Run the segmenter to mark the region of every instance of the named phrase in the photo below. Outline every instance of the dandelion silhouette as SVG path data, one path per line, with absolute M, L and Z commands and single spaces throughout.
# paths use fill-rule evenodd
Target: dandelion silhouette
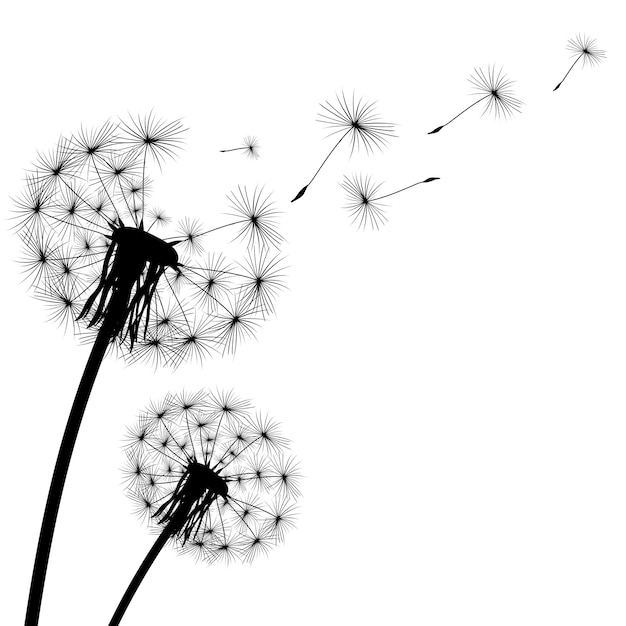
M 243 146 L 235 148 L 221 150 L 219 151 L 223 153 L 227 152 L 240 151 L 244 151 L 243 154 L 248 158 L 252 160 L 256 160 L 260 157 L 258 150 L 260 146 L 256 137 L 250 136 L 246 136 L 243 140 Z
M 381 149 L 388 144 L 388 137 L 394 137 L 393 130 L 396 125 L 381 121 L 375 110 L 375 103 L 364 102 L 362 98 L 357 100 L 353 94 L 351 103 L 342 92 L 342 96 L 337 96 L 337 103 L 333 104 L 327 101 L 321 105 L 323 110 L 318 119 L 331 130 L 329 137 L 340 133 L 341 136 L 325 158 L 311 179 L 298 193 L 291 202 L 295 201 L 302 197 L 333 152 L 346 137 L 350 136 L 350 157 L 355 150 L 363 147 L 367 153 L 373 152 L 375 148 Z
M 266 554 L 285 538 L 285 533 L 294 526 L 300 475 L 296 460 L 284 455 L 289 445 L 274 421 L 260 413 L 253 414 L 249 403 L 238 398 L 232 393 L 201 391 L 196 393 L 182 392 L 152 404 L 141 414 L 138 424 L 128 432 L 124 473 L 128 491 L 137 512 L 159 536 L 140 566 L 120 602 L 110 622 L 110 626 L 119 624 L 133 597 L 157 556 L 168 542 L 175 545 L 179 550 L 207 563 L 240 561 L 247 562 Z
M 379 204 L 379 201 L 421 184 L 428 183 L 439 179 L 439 177 L 431 177 L 405 187 L 394 192 L 383 195 L 377 195 L 382 183 L 374 184 L 369 176 L 355 175 L 351 178 L 345 176 L 341 186 L 346 192 L 348 201 L 345 207 L 348 211 L 353 224 L 358 223 L 359 228 L 365 228 L 369 226 L 378 230 L 387 220 L 383 206 Z
M 495 66 L 489 66 L 486 72 L 480 68 L 474 70 L 474 74 L 469 77 L 469 83 L 477 90 L 470 95 L 482 96 L 477 100 L 447 122 L 431 131 L 427 134 L 436 134 L 470 109 L 481 102 L 485 102 L 483 113 L 492 113 L 496 118 L 512 116 L 516 112 L 521 112 L 522 102 L 514 97 L 511 87 L 514 81 L 508 79 L 501 69 L 496 71 Z
M 596 47 L 596 40 L 579 34 L 575 38 L 569 39 L 566 49 L 572 53 L 571 56 L 576 58 L 562 79 L 552 91 L 557 91 L 577 63 L 582 59 L 582 67 L 598 65 L 602 59 L 606 57 L 606 52 Z
M 152 115 L 107 123 L 92 131 L 81 130 L 70 138 L 62 138 L 52 152 L 40 154 L 34 171 L 28 173 L 22 195 L 16 199 L 15 226 L 23 242 L 22 262 L 26 278 L 33 283 L 36 298 L 43 301 L 53 320 L 94 344 L 69 415 L 52 480 L 36 555 L 25 624 L 37 625 L 50 549 L 63 486 L 82 417 L 102 360 L 108 350 L 117 348 L 131 363 L 142 359 L 157 365 L 177 366 L 186 359 L 203 359 L 215 352 L 232 353 L 244 339 L 253 336 L 261 321 L 274 311 L 273 301 L 282 285 L 275 264 L 264 250 L 283 243 L 276 226 L 277 211 L 263 190 L 240 187 L 230 197 L 232 222 L 205 230 L 196 219 L 183 219 L 170 237 L 160 237 L 150 231 L 168 225 L 169 219 L 161 209 L 147 206 L 152 182 L 146 173 L 151 165 L 161 166 L 182 147 L 184 129 L 181 121 L 162 122 Z M 225 227 L 233 230 L 234 238 L 247 242 L 249 258 L 235 265 L 212 252 L 202 262 L 203 237 Z

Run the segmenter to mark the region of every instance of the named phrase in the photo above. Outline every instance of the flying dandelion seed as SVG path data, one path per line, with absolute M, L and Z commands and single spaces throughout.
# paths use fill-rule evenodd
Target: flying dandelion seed
M 325 158 L 311 179 L 298 193 L 291 202 L 295 201 L 302 197 L 333 152 L 346 137 L 350 137 L 350 157 L 356 149 L 364 148 L 367 153 L 371 153 L 376 149 L 382 150 L 388 143 L 388 138 L 393 137 L 394 124 L 381 121 L 375 110 L 375 103 L 364 102 L 362 98 L 357 100 L 353 93 L 351 101 L 342 93 L 334 104 L 328 101 L 322 104 L 322 112 L 317 120 L 324 123 L 330 131 L 329 137 L 340 133 L 341 136 Z
M 347 203 L 345 207 L 352 220 L 352 224 L 358 224 L 359 229 L 364 229 L 369 226 L 377 230 L 388 221 L 380 201 L 421 184 L 427 183 L 440 179 L 436 177 L 431 177 L 405 187 L 394 192 L 383 195 L 377 195 L 382 185 L 373 183 L 370 176 L 355 175 L 351 178 L 345 176 L 341 186 L 347 194 Z
M 243 154 L 248 158 L 252 160 L 257 160 L 260 156 L 258 151 L 260 146 L 256 137 L 250 136 L 246 136 L 243 140 L 243 146 L 235 148 L 221 150 L 219 151 L 223 153 L 237 151 L 244 151 Z
M 115 626 L 120 623 L 128 606 L 156 557 L 167 543 L 175 545 L 180 552 L 207 563 L 249 562 L 268 553 L 273 547 L 284 541 L 286 533 L 295 525 L 300 476 L 298 464 L 293 457 L 286 456 L 289 445 L 275 421 L 259 412 L 254 413 L 249 403 L 231 393 L 203 391 L 196 393 L 169 394 L 164 400 L 152 404 L 141 414 L 138 424 L 128 431 L 124 477 L 135 511 L 159 536 L 126 590 L 109 624 Z
M 557 91 L 577 63 L 582 59 L 582 67 L 598 65 L 606 56 L 606 52 L 596 47 L 596 40 L 579 34 L 575 38 L 569 39 L 566 49 L 571 52 L 571 56 L 576 58 L 562 79 L 552 91 Z
M 49 553 L 61 495 L 78 430 L 102 360 L 108 351 L 117 349 L 131 362 L 145 360 L 157 365 L 177 366 L 186 359 L 204 360 L 212 353 L 232 353 L 243 340 L 253 336 L 261 321 L 274 311 L 274 299 L 278 290 L 268 285 L 252 298 L 249 276 L 213 252 L 203 260 L 193 260 L 203 251 L 203 241 L 209 233 L 226 228 L 233 229 L 234 239 L 245 240 L 255 255 L 283 243 L 277 228 L 277 210 L 260 190 L 250 194 L 245 186 L 237 189 L 234 221 L 206 230 L 197 220 L 184 218 L 169 237 L 154 233 L 171 221 L 162 210 L 149 206 L 154 184 L 147 171 L 155 167 L 161 171 L 167 159 L 174 157 L 182 146 L 185 129 L 181 121 L 166 122 L 150 115 L 107 123 L 91 131 L 82 129 L 70 138 L 61 138 L 55 148 L 39 155 L 34 170 L 27 173 L 25 189 L 15 201 L 14 223 L 23 244 L 21 261 L 26 278 L 33 284 L 35 297 L 43 302 L 52 320 L 66 328 L 70 327 L 93 346 L 71 410 L 48 496 L 31 585 L 26 625 L 37 625 Z
M 485 103 L 482 115 L 492 112 L 495 118 L 505 118 L 510 117 L 517 112 L 521 112 L 522 102 L 513 96 L 512 86 L 514 81 L 508 79 L 501 69 L 496 71 L 495 66 L 489 66 L 486 72 L 479 68 L 474 70 L 474 74 L 469 77 L 469 82 L 476 91 L 471 94 L 481 96 L 478 100 L 473 103 L 447 122 L 431 131 L 427 134 L 436 134 L 470 109 L 481 102 Z

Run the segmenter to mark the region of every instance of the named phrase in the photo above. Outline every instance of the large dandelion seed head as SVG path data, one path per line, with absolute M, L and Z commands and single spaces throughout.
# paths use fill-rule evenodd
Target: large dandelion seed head
M 14 225 L 22 241 L 21 261 L 25 277 L 31 282 L 36 298 L 43 301 L 51 319 L 90 341 L 105 326 L 113 341 L 131 361 L 145 359 L 157 364 L 178 364 L 188 357 L 203 358 L 213 352 L 232 352 L 241 337 L 252 335 L 259 323 L 274 311 L 276 289 L 266 288 L 259 297 L 250 297 L 249 277 L 219 253 L 202 254 L 209 245 L 209 233 L 233 225 L 235 239 L 243 240 L 256 255 L 264 254 L 267 246 L 278 247 L 282 242 L 276 223 L 278 212 L 262 191 L 249 192 L 244 185 L 228 199 L 235 204 L 236 214 L 232 223 L 207 230 L 198 219 L 185 217 L 172 227 L 166 212 L 151 203 L 158 197 L 158 179 L 163 173 L 167 161 L 177 156 L 184 143 L 185 128 L 180 120 L 164 121 L 151 114 L 106 122 L 96 129 L 81 129 L 70 137 L 62 137 L 53 149 L 39 153 L 33 169 L 27 173 L 24 190 L 15 198 Z M 225 328 L 225 320 L 246 319 L 245 333 L 236 325 Z

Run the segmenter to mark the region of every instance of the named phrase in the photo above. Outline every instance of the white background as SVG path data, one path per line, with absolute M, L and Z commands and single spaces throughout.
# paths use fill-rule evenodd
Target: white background
M 626 406 L 626 247 L 624 243 L 624 32 L 615 0 L 603 2 L 344 2 L 310 3 L 30 2 L 2 9 L 3 120 L 1 197 L 7 219 L 37 151 L 51 148 L 59 136 L 128 112 L 183 119 L 189 128 L 186 150 L 156 177 L 154 201 L 174 216 L 199 215 L 209 226 L 225 223 L 226 194 L 239 184 L 265 184 L 281 209 L 289 288 L 278 301 L 278 315 L 234 356 L 168 371 L 108 359 L 101 371 L 79 436 L 57 525 L 42 612 L 41 626 L 105 624 L 153 539 L 132 513 L 120 479 L 123 432 L 149 400 L 183 388 L 232 388 L 281 421 L 306 474 L 300 520 L 285 544 L 250 566 L 205 566 L 169 550 L 161 554 L 127 612 L 124 624 L 246 624 L 588 625 L 626 624 Z M 4 481 L 0 521 L 2 543 L 0 623 L 22 623 L 41 516 L 58 444 L 88 350 L 45 320 L 46 313 L 21 282 L 18 243 L 6 220 L 2 233 L 2 453 Z M 347 145 L 338 148 L 302 200 L 289 204 L 333 144 L 316 118 L 320 104 L 342 90 L 376 100 L 383 120 L 398 123 L 397 137 L 383 153 L 350 157 Z M 339 180 L 354 171 L 372 175 L 389 192 L 432 175 L 442 179 L 389 199 L 389 223 L 379 232 L 360 232 L 348 222 Z M 471 103 L 468 74 L 491 63 L 504 67 L 525 105 L 522 114 L 500 122 L 473 109 L 437 135 L 425 134 Z M 608 57 L 598 68 L 576 68 L 558 92 L 551 92 L 570 64 L 566 41 L 580 32 L 596 38 Z M 262 157 L 257 163 L 217 150 L 237 145 L 247 133 L 260 137 Z

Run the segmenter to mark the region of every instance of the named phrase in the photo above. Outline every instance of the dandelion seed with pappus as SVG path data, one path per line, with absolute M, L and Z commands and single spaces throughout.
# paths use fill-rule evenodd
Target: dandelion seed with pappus
M 368 154 L 377 149 L 382 150 L 388 143 L 388 138 L 393 137 L 394 124 L 381 121 L 375 110 L 375 103 L 364 102 L 362 98 L 358 99 L 353 95 L 351 101 L 343 94 L 337 97 L 337 103 L 326 102 L 321 105 L 322 111 L 318 119 L 330 129 L 329 137 L 340 133 L 341 136 L 325 158 L 311 179 L 298 193 L 291 202 L 295 201 L 302 197 L 331 155 L 344 139 L 350 137 L 350 157 L 356 149 L 364 149 Z
M 596 40 L 579 34 L 575 38 L 569 39 L 566 48 L 575 59 L 563 78 L 552 91 L 556 91 L 560 87 L 574 67 L 582 58 L 582 68 L 587 65 L 591 66 L 598 65 L 606 56 L 606 52 L 596 47 Z
M 496 71 L 495 66 L 489 66 L 486 71 L 479 68 L 474 70 L 474 74 L 467 79 L 475 90 L 471 95 L 481 96 L 480 98 L 447 122 L 431 131 L 427 134 L 433 134 L 437 133 L 477 104 L 484 102 L 483 115 L 490 112 L 497 118 L 505 118 L 510 117 L 517 112 L 521 112 L 522 102 L 513 96 L 512 86 L 514 81 L 508 79 L 501 69 Z
M 242 153 L 248 158 L 252 160 L 257 160 L 260 156 L 258 151 L 260 146 L 256 137 L 250 136 L 246 136 L 243 140 L 243 145 L 240 147 L 220 150 L 222 153 L 238 151 L 243 151 Z
M 164 400 L 152 404 L 141 414 L 138 424 L 128 431 L 124 477 L 135 511 L 159 536 L 140 566 L 123 596 L 108 626 L 119 624 L 137 590 L 163 547 L 169 543 L 177 547 L 179 551 L 209 564 L 241 561 L 249 563 L 258 557 L 266 555 L 278 544 L 284 541 L 287 531 L 294 527 L 299 495 L 300 470 L 295 459 L 286 455 L 290 443 L 282 436 L 277 422 L 258 412 L 254 413 L 249 402 L 239 399 L 233 393 L 203 391 L 168 395 Z
M 431 177 L 387 194 L 379 195 L 378 192 L 382 185 L 373 183 L 370 176 L 355 175 L 351 178 L 345 176 L 341 186 L 346 192 L 348 201 L 345 207 L 352 219 L 352 224 L 358 224 L 359 229 L 365 229 L 368 225 L 377 230 L 388 221 L 380 201 L 421 184 L 427 183 L 440 179 L 436 177 Z
M 53 475 L 36 556 L 26 618 L 26 626 L 37 626 L 48 560 L 60 500 L 78 430 L 102 360 L 109 350 L 117 349 L 132 363 L 140 360 L 174 367 L 189 359 L 203 360 L 213 353 L 232 353 L 243 339 L 253 336 L 260 323 L 274 311 L 273 301 L 278 289 L 265 289 L 262 297 L 251 297 L 249 275 L 213 252 L 202 260 L 203 243 L 209 233 L 226 228 L 233 229 L 234 239 L 244 239 L 255 256 L 282 243 L 277 227 L 278 213 L 262 190 L 239 187 L 234 221 L 206 230 L 197 219 L 184 218 L 168 237 L 154 234 L 170 223 L 165 211 L 149 206 L 155 184 L 148 171 L 161 172 L 166 161 L 175 156 L 182 146 L 185 129 L 181 121 L 161 121 L 151 114 L 107 123 L 91 131 L 82 129 L 70 138 L 61 138 L 53 150 L 40 154 L 33 170 L 27 173 L 25 189 L 15 201 L 14 225 L 23 243 L 21 262 L 27 279 L 33 283 L 35 297 L 44 302 L 51 319 L 94 344 L 72 406 Z

